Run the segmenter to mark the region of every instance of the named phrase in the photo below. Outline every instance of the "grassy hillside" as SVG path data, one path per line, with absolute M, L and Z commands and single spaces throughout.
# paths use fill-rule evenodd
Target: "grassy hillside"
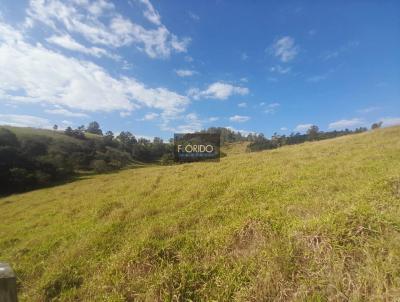
M 247 147 L 249 143 L 244 141 L 245 142 L 236 142 L 227 144 L 222 146 L 221 149 L 222 152 L 228 155 L 238 154 L 242 154 L 246 152 L 247 151 Z
M 112 174 L 95 176 L 64 185 L 11 196 L 0 199 L 0 259 L 11 263 L 18 275 L 20 301 L 191 301 L 329 301 L 396 301 L 400 296 L 400 126 L 360 134 L 257 153 L 243 153 L 222 158 L 219 163 L 198 163 L 127 170 Z
M 65 135 L 63 131 L 59 130 L 59 131 L 43 129 L 34 128 L 26 127 L 21 127 L 5 126 L 1 125 L 0 128 L 10 129 L 9 130 L 16 134 L 19 139 L 30 138 L 33 136 L 42 136 L 51 138 L 57 141 L 65 141 L 77 144 L 82 144 L 82 140 L 77 139 L 73 137 Z M 96 140 L 96 139 L 100 140 L 101 136 L 89 133 L 85 133 L 85 136 L 90 139 Z

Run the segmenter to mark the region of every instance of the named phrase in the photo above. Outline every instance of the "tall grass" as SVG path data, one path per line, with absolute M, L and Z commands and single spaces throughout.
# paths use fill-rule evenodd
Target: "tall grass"
M 7 197 L 0 199 L 0 259 L 11 263 L 17 274 L 21 301 L 325 301 L 397 301 L 400 297 L 400 126 L 360 134 L 257 153 L 230 154 L 218 163 L 197 163 L 127 170 L 113 174 L 94 176 L 64 185 Z

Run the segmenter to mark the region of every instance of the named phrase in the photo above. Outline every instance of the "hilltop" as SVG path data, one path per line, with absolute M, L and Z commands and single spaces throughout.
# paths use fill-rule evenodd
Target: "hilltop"
M 327 140 L 304 143 L 256 153 L 232 152 L 218 163 L 194 163 L 169 166 L 153 166 L 119 171 L 111 174 L 91 175 L 67 184 L 0 198 L 0 260 L 10 262 L 17 274 L 21 301 L 166 301 L 297 301 L 307 300 L 318 301 L 333 300 L 337 301 L 396 300 L 400 295 L 400 127 L 393 127 Z M 243 150 L 246 146 L 237 145 L 230 149 Z

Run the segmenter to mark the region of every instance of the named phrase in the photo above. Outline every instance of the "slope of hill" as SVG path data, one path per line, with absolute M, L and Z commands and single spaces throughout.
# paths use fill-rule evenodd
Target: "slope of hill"
M 221 159 L 220 163 L 197 163 L 127 170 L 112 174 L 95 176 L 64 185 L 11 196 L 0 199 L 0 260 L 10 262 L 18 274 L 20 301 L 154 301 L 233 301 L 303 301 L 336 301 L 397 300 L 400 293 L 400 126 L 371 132 L 262 152 L 232 155 Z
M 242 141 L 244 142 L 239 142 L 229 143 L 225 145 L 222 146 L 221 149 L 222 152 L 228 155 L 238 154 L 242 154 L 247 152 L 247 147 L 249 143 L 250 142 Z

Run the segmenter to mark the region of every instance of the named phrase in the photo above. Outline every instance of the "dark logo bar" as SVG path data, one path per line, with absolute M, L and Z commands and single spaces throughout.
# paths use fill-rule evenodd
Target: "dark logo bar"
M 200 133 L 186 133 L 182 134 L 174 134 L 174 157 L 175 161 L 180 162 L 209 161 L 219 161 L 220 157 L 220 134 Z

